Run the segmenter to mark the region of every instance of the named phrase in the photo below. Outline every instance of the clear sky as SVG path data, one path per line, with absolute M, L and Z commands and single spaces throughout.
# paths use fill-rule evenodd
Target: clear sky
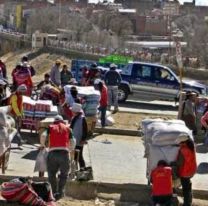
M 204 5 L 208 6 L 208 0 L 196 0 L 196 5 Z M 179 0 L 180 3 L 188 2 L 192 2 L 192 0 Z

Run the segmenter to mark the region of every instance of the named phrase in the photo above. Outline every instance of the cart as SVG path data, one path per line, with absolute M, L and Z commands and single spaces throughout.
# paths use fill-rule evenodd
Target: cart
M 192 135 L 190 130 L 186 127 L 184 122 L 180 120 L 173 120 L 153 119 L 146 119 L 142 121 L 142 127 L 144 135 L 145 156 L 147 159 L 146 175 L 148 182 L 149 185 L 150 183 L 150 178 L 152 170 L 155 169 L 159 160 L 164 160 L 169 164 L 170 164 L 176 161 L 179 149 L 179 145 L 178 144 L 180 141 L 184 141 L 184 138 L 188 139 L 189 138 L 193 139 Z M 179 187 L 180 183 L 179 179 L 174 177 L 173 179 L 174 185 L 175 188 Z M 181 135 L 182 133 L 183 131 L 183 136 Z

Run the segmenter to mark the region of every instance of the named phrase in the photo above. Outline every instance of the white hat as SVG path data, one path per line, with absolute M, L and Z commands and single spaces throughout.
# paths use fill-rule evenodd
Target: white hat
M 110 68 L 117 68 L 117 65 L 113 63 L 111 65 L 110 63 Z
M 20 92 L 26 92 L 27 90 L 27 89 L 26 85 L 22 84 L 23 85 L 18 86 L 17 91 Z
M 72 108 L 71 107 L 72 112 L 77 113 L 83 112 L 82 111 L 82 105 L 77 103 L 73 103 Z
M 63 121 L 63 117 L 60 115 L 56 115 L 54 119 L 56 121 Z

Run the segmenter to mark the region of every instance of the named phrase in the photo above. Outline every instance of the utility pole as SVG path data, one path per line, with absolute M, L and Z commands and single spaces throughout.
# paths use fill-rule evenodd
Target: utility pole
M 60 26 L 61 20 L 61 0 L 59 0 L 59 20 L 58 21 Z

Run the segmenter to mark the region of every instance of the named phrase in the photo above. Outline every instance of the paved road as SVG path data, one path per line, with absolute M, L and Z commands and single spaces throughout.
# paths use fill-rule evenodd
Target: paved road
M 135 100 L 131 99 L 133 100 L 129 100 L 124 103 L 120 103 L 119 105 L 120 111 L 126 112 L 139 113 L 160 114 L 158 115 L 172 115 L 176 116 L 178 112 L 178 106 L 176 106 L 174 102 L 162 101 L 141 101 Z
M 88 145 L 85 146 L 84 151 L 84 155 L 87 165 L 92 165 L 94 178 L 95 181 L 100 182 L 127 183 L 147 184 L 146 173 L 146 159 L 143 157 L 144 153 L 144 149 L 142 139 L 138 137 L 125 136 L 107 135 L 100 135 L 89 141 Z M 33 143 L 32 145 L 27 144 L 23 146 L 24 150 L 12 150 L 8 169 L 5 174 L 14 176 L 18 175 L 23 176 L 38 176 L 33 171 L 35 163 L 35 159 L 37 154 L 37 145 Z M 193 189 L 207 190 L 208 186 L 208 181 L 204 181 L 208 179 L 208 148 L 200 144 L 197 147 L 198 173 L 193 178 Z

